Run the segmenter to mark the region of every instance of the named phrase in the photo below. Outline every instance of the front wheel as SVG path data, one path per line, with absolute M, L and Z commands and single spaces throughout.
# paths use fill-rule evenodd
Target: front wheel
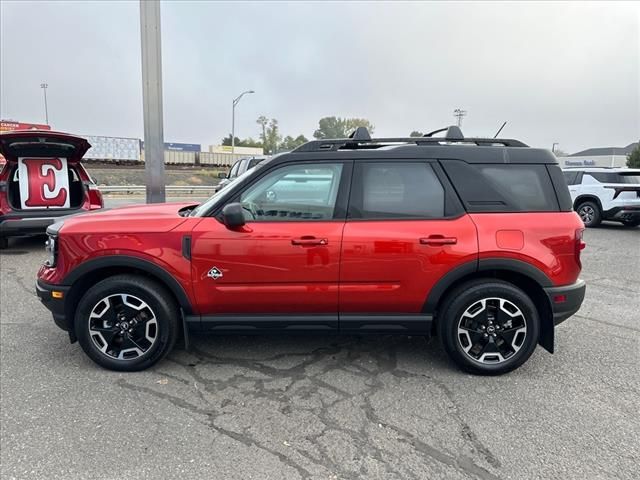
M 446 299 L 438 319 L 438 334 L 445 350 L 457 365 L 464 370 L 474 374 L 493 375 L 502 374 L 516 369 L 528 359 L 536 348 L 539 334 L 539 318 L 536 307 L 528 296 L 519 288 L 507 282 L 487 278 L 466 283 L 455 290 Z
M 98 282 L 88 290 L 79 302 L 75 317 L 75 333 L 82 348 L 91 359 L 104 368 L 120 371 L 138 371 L 148 368 L 168 354 L 175 344 L 178 328 L 178 308 L 170 293 L 160 284 L 146 278 L 133 275 L 117 275 Z

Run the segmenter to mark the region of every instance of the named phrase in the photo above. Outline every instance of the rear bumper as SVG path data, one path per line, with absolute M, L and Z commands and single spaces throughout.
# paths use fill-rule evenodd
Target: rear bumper
M 57 220 L 57 217 L 39 217 L 37 218 L 9 219 L 5 220 L 0 220 L 0 236 L 15 236 L 45 233 L 47 227 L 52 224 Z
M 580 308 L 585 296 L 586 289 L 586 285 L 584 281 L 579 279 L 576 283 L 567 286 L 546 288 L 544 289 L 549 299 L 552 308 L 554 325 L 557 325 L 576 313 Z
M 602 213 L 604 218 L 610 220 L 627 220 L 631 221 L 640 219 L 640 205 L 625 205 L 612 208 Z
M 66 331 L 70 331 L 70 326 L 66 316 L 66 299 L 70 288 L 69 286 L 53 285 L 44 282 L 39 279 L 36 282 L 36 293 L 40 300 L 47 309 L 51 311 L 54 321 L 59 328 Z M 62 293 L 62 298 L 55 298 L 53 295 L 53 291 Z

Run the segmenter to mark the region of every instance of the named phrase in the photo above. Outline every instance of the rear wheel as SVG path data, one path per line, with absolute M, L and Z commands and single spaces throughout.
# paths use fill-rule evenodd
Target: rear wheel
M 578 206 L 577 211 L 583 222 L 586 227 L 595 227 L 599 226 L 602 220 L 602 215 L 599 207 L 596 202 L 590 201 L 585 201 Z
M 438 333 L 444 348 L 457 365 L 468 372 L 476 374 L 493 375 L 505 373 L 516 369 L 528 359 L 536 348 L 539 334 L 539 317 L 535 306 L 531 300 L 522 290 L 510 283 L 487 278 L 466 283 L 455 290 L 446 299 L 438 319 Z
M 636 220 L 622 220 L 623 225 L 629 227 L 636 227 L 640 225 L 640 219 Z
M 132 275 L 118 275 L 101 281 L 89 289 L 79 302 L 75 318 L 75 332 L 79 342 L 86 354 L 95 362 L 101 366 L 112 370 L 125 371 L 136 371 L 148 368 L 164 357 L 174 347 L 178 329 L 177 325 L 178 309 L 170 294 L 163 286 L 152 280 Z

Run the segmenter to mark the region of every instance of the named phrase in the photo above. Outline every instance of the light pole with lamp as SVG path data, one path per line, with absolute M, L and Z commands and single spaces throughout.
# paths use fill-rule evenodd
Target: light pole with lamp
M 233 100 L 232 107 L 232 131 L 231 133 L 232 137 L 231 142 L 232 140 L 232 145 L 231 153 L 233 154 L 235 150 L 235 108 L 241 99 L 245 94 L 251 94 L 256 93 L 252 90 L 248 90 L 243 92 L 237 97 Z
M 48 88 L 48 84 L 46 83 L 41 83 L 40 87 L 43 89 L 44 95 L 45 116 L 47 126 L 49 124 L 48 117 L 48 109 L 47 102 L 46 89 Z

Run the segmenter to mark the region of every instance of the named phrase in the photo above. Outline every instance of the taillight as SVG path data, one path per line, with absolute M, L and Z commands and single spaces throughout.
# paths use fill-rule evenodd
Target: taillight
M 103 207 L 103 198 L 101 193 L 99 189 L 94 185 L 90 185 L 88 191 L 89 196 L 90 210 L 99 209 Z
M 575 256 L 576 262 L 581 269 L 582 267 L 580 255 L 582 250 L 586 247 L 586 243 L 583 240 L 584 227 L 579 229 L 576 229 L 575 234 Z

